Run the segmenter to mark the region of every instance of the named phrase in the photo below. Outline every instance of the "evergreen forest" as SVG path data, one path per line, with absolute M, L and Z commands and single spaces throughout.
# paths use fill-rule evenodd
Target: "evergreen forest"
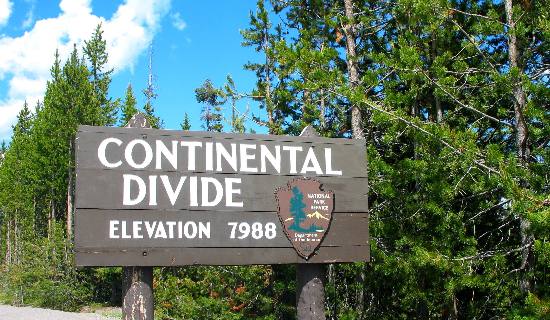
M 546 0 L 258 0 L 242 33 L 242 45 L 257 54 L 257 61 L 243 61 L 243 67 L 257 79 L 251 92 L 241 92 L 230 75 L 225 83 L 197 82 L 196 99 L 202 105 L 201 128 L 193 128 L 183 105 L 181 129 L 248 133 L 259 126 L 272 135 L 298 135 L 305 126 L 312 125 L 323 137 L 365 138 L 370 186 L 368 193 L 370 218 L 371 262 L 326 265 L 325 309 L 326 319 L 550 319 L 550 35 L 550 2 Z M 121 268 L 75 268 L 73 259 L 74 171 L 74 140 L 78 124 L 123 127 L 137 110 L 145 113 L 155 128 L 163 128 L 163 121 L 155 113 L 155 92 L 146 88 L 147 104 L 139 106 L 131 84 L 119 97 L 108 94 L 113 71 L 107 68 L 108 54 L 101 24 L 81 48 L 76 46 L 65 62 L 56 54 L 52 56 L 51 75 L 44 98 L 36 105 L 24 105 L 13 128 L 11 140 L 0 145 L 0 303 L 29 305 L 73 311 L 89 305 L 121 305 Z M 209 267 L 201 266 L 154 268 L 156 319 L 294 319 L 296 282 L 294 265 Z M 238 109 L 243 101 L 254 107 L 249 110 Z

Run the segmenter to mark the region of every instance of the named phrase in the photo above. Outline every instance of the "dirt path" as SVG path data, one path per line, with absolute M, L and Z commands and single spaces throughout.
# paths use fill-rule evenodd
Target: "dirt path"
M 118 318 L 107 317 L 92 313 L 75 313 L 29 307 L 16 307 L 4 305 L 0 305 L 0 319 L 5 320 L 114 320 Z

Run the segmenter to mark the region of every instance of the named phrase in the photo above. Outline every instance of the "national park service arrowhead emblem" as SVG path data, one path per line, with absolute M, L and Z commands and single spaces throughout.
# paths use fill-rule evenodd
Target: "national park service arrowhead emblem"
M 320 245 L 331 223 L 334 206 L 334 193 L 331 191 L 322 191 L 320 182 L 314 179 L 302 178 L 297 178 L 289 182 L 286 187 L 279 188 L 275 193 L 278 204 L 278 216 L 283 226 L 284 231 L 290 241 L 298 254 L 305 259 L 309 259 L 314 252 Z

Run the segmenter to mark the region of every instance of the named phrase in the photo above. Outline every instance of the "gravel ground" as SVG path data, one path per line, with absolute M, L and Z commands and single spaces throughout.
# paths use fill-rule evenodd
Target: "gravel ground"
M 2 305 L 0 305 L 0 319 L 3 320 L 113 320 L 117 318 L 106 317 L 93 313 L 77 313 L 65 312 L 54 310 L 26 307 L 17 307 Z

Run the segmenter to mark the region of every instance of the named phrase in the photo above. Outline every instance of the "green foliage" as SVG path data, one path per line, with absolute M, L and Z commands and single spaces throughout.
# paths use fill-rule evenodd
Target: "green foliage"
M 160 117 L 156 116 L 155 113 L 154 108 L 151 102 L 149 100 L 145 105 L 143 109 L 148 120 L 152 128 L 159 129 L 163 128 L 164 124 Z
M 346 16 L 342 1 L 258 1 L 256 10 L 250 13 L 249 26 L 242 31 L 243 45 L 257 51 L 259 60 L 243 65 L 256 76 L 256 86 L 249 92 L 239 92 L 231 76 L 221 88 L 208 81 L 195 90 L 197 101 L 204 103 L 201 118 L 207 131 L 221 131 L 244 132 L 248 114 L 237 109 L 241 103 L 255 103 L 262 112 L 249 118 L 273 134 L 297 135 L 305 125 L 312 125 L 325 137 L 351 137 L 352 109 L 360 109 L 368 157 L 371 262 L 327 266 L 326 311 L 329 319 L 550 319 L 550 184 L 549 177 L 550 96 L 548 68 L 550 6 L 544 1 L 514 2 L 509 23 L 504 2 L 439 0 L 353 1 L 353 20 Z M 123 105 L 107 96 L 112 70 L 106 70 L 107 55 L 100 25 L 79 55 L 77 47 L 63 64 L 56 53 L 44 99 L 33 114 L 26 105 L 21 112 L 9 146 L 2 145 L 0 161 L 0 267 L 0 299 L 8 303 L 41 305 L 75 311 L 83 303 L 119 303 L 121 269 L 76 270 L 72 266 L 67 204 L 74 176 L 74 137 L 78 124 L 114 125 L 114 110 L 120 107 L 122 125 L 136 112 L 136 100 L 129 85 Z M 154 282 L 158 316 L 165 318 L 215 319 L 291 319 L 295 317 L 295 270 L 293 266 L 251 266 L 247 267 L 197 267 L 156 269 Z M 144 109 L 154 127 L 162 127 L 162 120 L 155 115 L 152 103 L 155 95 L 150 85 L 145 91 L 147 102 Z M 358 65 L 359 81 L 352 84 L 348 67 L 352 61 Z M 517 137 L 523 122 L 528 140 L 523 146 Z M 510 50 L 512 35 L 516 38 L 516 59 Z M 187 113 L 181 127 L 190 130 Z
M 82 304 L 92 300 L 92 293 L 88 284 L 72 265 L 71 256 L 67 254 L 67 249 L 72 245 L 64 239 L 63 224 L 57 223 L 50 239 L 42 238 L 37 241 L 29 233 L 22 236 L 22 246 L 14 264 L 3 264 L 0 276 L 0 302 L 18 305 L 31 305 L 70 311 L 77 311 Z
M 101 29 L 99 25 L 90 41 L 85 42 L 84 54 L 80 56 L 76 45 L 66 62 L 62 65 L 57 52 L 51 71 L 51 79 L 48 83 L 43 102 L 38 104 L 33 115 L 25 103 L 15 127 L 10 146 L 5 151 L 0 169 L 0 203 L 2 239 L 0 243 L 2 287 L 0 295 L 4 301 L 16 304 L 28 304 L 68 310 L 78 310 L 82 304 L 103 298 L 94 291 L 94 287 L 110 279 L 98 279 L 93 272 L 79 272 L 73 266 L 71 224 L 72 210 L 66 203 L 73 201 L 72 194 L 74 186 L 74 141 L 78 124 L 99 125 L 110 125 L 114 124 L 117 103 L 107 96 L 111 71 L 104 71 L 107 58 Z
M 203 84 L 203 85 L 195 90 L 195 94 L 197 102 L 206 104 L 202 109 L 201 118 L 204 122 L 203 129 L 209 131 L 221 132 L 223 129 L 223 124 L 222 122 L 223 118 L 221 106 L 224 102 L 223 90 L 214 87 L 211 81 L 207 79 Z
M 122 106 L 120 123 L 121 126 L 124 126 L 129 122 L 133 115 L 135 115 L 138 111 L 137 106 L 136 108 L 137 102 L 137 101 L 132 88 L 131 84 L 128 84 L 126 91 L 125 98 Z
M 247 267 L 204 267 L 162 268 L 156 269 L 154 282 L 156 310 L 157 317 L 162 318 L 187 319 L 274 319 L 291 318 L 282 316 L 288 314 L 278 303 L 285 284 L 273 283 L 273 276 L 274 270 L 268 267 L 260 266 L 251 266 Z
M 185 113 L 185 115 L 183 121 L 180 125 L 182 130 L 191 130 L 191 125 L 190 120 L 188 114 L 189 113 Z

